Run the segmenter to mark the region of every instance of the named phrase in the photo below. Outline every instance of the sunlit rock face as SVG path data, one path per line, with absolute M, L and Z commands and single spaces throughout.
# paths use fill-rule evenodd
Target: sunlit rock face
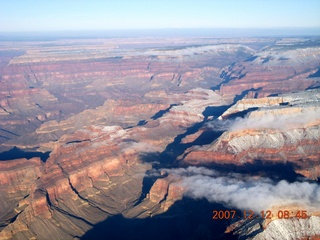
M 175 168 L 193 166 L 219 166 L 222 172 L 245 166 L 258 160 L 270 163 L 289 165 L 297 175 L 306 177 L 311 181 L 319 178 L 320 120 L 320 92 L 316 89 L 320 80 L 316 76 L 319 66 L 319 46 L 314 39 L 308 42 L 302 38 L 297 46 L 294 40 L 258 39 L 224 39 L 103 39 L 99 40 L 68 40 L 46 43 L 20 43 L 14 47 L 8 43 L 0 46 L 10 50 L 10 54 L 0 58 L 0 152 L 17 147 L 28 153 L 35 151 L 50 153 L 47 159 L 35 157 L 0 161 L 0 195 L 3 200 L 0 204 L 0 239 L 77 239 L 84 235 L 98 223 L 115 216 L 122 216 L 126 219 L 151 219 L 169 211 L 188 194 L 188 186 L 183 184 L 183 178 L 173 173 Z M 273 219 L 267 222 L 239 223 L 230 226 L 229 232 L 242 237 L 257 231 L 254 239 L 263 239 L 278 233 L 285 238 L 296 237 L 316 237 L 319 233 L 317 226 L 319 216 L 315 210 L 307 219 Z M 253 174 L 256 179 L 262 178 L 264 169 L 260 169 L 258 173 Z
M 26 181 L 32 181 L 32 185 L 28 187 L 29 192 L 24 194 L 24 199 L 16 199 L 17 204 L 25 207 L 19 213 L 15 211 L 16 206 L 12 204 L 12 211 L 16 212 L 15 221 L 1 231 L 1 239 L 36 237 L 42 239 L 71 239 L 75 236 L 84 234 L 94 224 L 113 214 L 117 214 L 132 206 L 136 202 L 140 195 L 144 173 L 151 165 L 139 163 L 132 153 L 128 156 L 124 153 L 120 156 L 119 142 L 128 133 L 120 127 L 93 127 L 89 129 L 84 129 L 60 141 L 55 147 L 46 163 L 37 174 L 37 178 L 31 178 L 35 167 L 25 168 Z M 21 189 L 21 184 L 16 184 L 17 189 Z M 19 174 L 18 168 L 15 173 Z

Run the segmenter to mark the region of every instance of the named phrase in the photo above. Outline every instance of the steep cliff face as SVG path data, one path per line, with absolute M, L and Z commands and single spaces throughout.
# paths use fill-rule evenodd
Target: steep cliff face
M 140 197 L 142 186 L 142 181 L 144 174 L 152 166 L 139 161 L 137 152 L 133 146 L 129 153 L 130 143 L 126 152 L 121 147 L 123 138 L 129 137 L 127 132 L 120 127 L 93 127 L 77 132 L 73 135 L 67 136 L 57 144 L 42 170 L 32 179 L 32 172 L 28 169 L 28 181 L 32 182 L 32 187 L 28 186 L 29 193 L 16 192 L 15 188 L 19 188 L 19 183 L 13 187 L 14 193 L 18 195 L 24 193 L 23 197 L 24 209 L 19 214 L 15 214 L 8 223 L 12 222 L 1 231 L 1 239 L 24 238 L 35 237 L 41 239 L 72 239 L 76 236 L 80 236 L 90 229 L 92 225 L 106 218 L 111 215 L 115 215 L 123 212 L 134 205 Z M 7 204 L 16 205 L 8 199 Z
M 0 227 L 6 226 L 8 224 L 26 208 L 28 204 L 26 199 L 32 192 L 34 186 L 34 182 L 39 178 L 41 174 L 42 166 L 41 162 L 39 158 L 34 158 L 29 160 L 25 159 L 19 159 L 11 161 L 0 162 L 0 177 L 1 181 L 0 194 L 2 200 L 0 204 Z

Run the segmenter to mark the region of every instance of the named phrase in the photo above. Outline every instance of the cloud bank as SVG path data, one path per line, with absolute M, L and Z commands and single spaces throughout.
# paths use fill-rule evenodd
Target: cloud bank
M 126 143 L 122 144 L 122 152 L 129 153 L 135 153 L 137 152 L 144 153 L 161 152 L 163 149 L 160 147 L 152 145 L 148 143 L 142 142 L 129 142 L 131 143 Z
M 307 108 L 300 111 L 295 112 L 285 113 L 280 112 L 271 110 L 264 113 L 263 114 L 258 111 L 247 115 L 243 118 L 238 117 L 238 118 L 231 120 L 230 119 L 224 120 L 213 120 L 206 125 L 216 131 L 234 131 L 250 129 L 260 129 L 265 128 L 286 130 L 294 128 L 300 128 L 312 123 L 320 124 L 320 108 L 314 107 L 312 108 Z
M 221 203 L 230 208 L 234 208 L 259 212 L 263 210 L 270 210 L 272 207 L 296 204 L 310 211 L 320 211 L 320 187 L 317 183 L 299 182 L 289 183 L 285 180 L 275 183 L 271 179 L 265 178 L 249 177 L 245 175 L 237 174 L 223 174 L 209 169 L 198 167 L 189 167 L 185 169 L 166 169 L 167 172 L 177 177 L 177 184 L 181 184 L 185 191 L 186 196 L 196 199 L 206 198 L 210 202 L 216 202 Z
M 247 129 L 253 128 L 257 129 L 261 128 L 284 129 L 288 129 L 305 127 L 308 124 L 315 122 L 319 122 L 320 118 L 320 108 L 308 108 L 303 110 L 300 112 L 295 112 L 286 114 L 286 113 L 281 114 L 277 113 L 273 113 L 272 111 L 257 116 L 253 114 L 253 116 L 249 116 L 244 118 L 240 118 L 236 119 L 232 125 L 229 126 L 231 131 Z

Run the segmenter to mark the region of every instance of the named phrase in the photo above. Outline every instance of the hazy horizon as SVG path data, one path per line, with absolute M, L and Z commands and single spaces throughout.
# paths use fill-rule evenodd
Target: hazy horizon
M 106 1 L 98 0 L 88 1 L 84 0 L 80 1 L 71 0 L 65 1 L 61 0 L 51 1 L 28 0 L 30 1 L 18 0 L 14 1 L 0 1 L 0 32 L 23 32 L 56 31 L 102 31 L 152 29 L 187 29 L 261 29 L 284 28 L 320 28 L 320 1 L 314 0 L 275 0 L 263 1 L 245 0 L 239 1 L 233 0 L 219 1 L 199 0 L 195 1 L 191 0 L 159 1 L 132 0 Z
M 124 38 L 163 37 L 163 38 L 178 37 L 213 38 L 228 38 L 251 37 L 316 37 L 320 36 L 320 28 L 283 28 L 261 29 L 251 29 L 241 28 L 237 29 L 231 28 L 200 28 L 196 29 L 188 28 L 180 28 L 178 29 L 172 28 L 166 29 L 157 29 L 113 30 L 99 30 L 65 31 L 44 31 L 22 32 L 0 32 L 0 41 L 31 41 L 44 40 L 75 39 L 109 38 Z

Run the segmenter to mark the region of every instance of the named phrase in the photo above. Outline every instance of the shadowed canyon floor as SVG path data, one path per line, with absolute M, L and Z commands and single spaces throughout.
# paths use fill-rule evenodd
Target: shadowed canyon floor
M 0 239 L 149 239 L 232 239 L 266 239 L 279 235 L 283 239 L 317 239 L 320 235 L 320 87 L 320 38 L 297 38 L 150 38 L 58 39 L 50 41 L 0 41 L 0 193 Z M 224 211 L 233 209 L 239 212 L 253 210 L 258 215 L 261 211 L 273 210 L 273 218 L 233 219 L 212 219 L 214 210 Z M 276 213 L 283 210 L 290 210 L 291 216 L 280 218 Z M 307 211 L 305 218 L 299 218 L 300 211 Z

